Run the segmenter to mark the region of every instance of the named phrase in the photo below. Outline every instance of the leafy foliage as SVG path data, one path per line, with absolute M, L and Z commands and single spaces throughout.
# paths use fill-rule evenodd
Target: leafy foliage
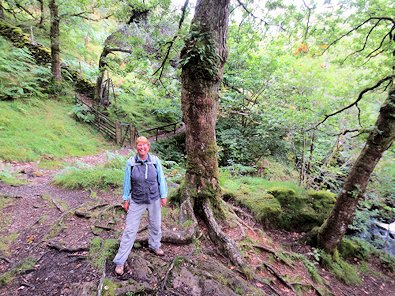
M 0 100 L 18 99 L 41 98 L 45 98 L 45 86 L 47 86 L 50 80 L 50 70 L 46 67 L 36 65 L 28 49 L 25 48 L 21 49 L 12 47 L 10 43 L 0 36 Z
M 77 104 L 72 107 L 72 112 L 73 114 L 77 119 L 78 120 L 88 123 L 94 120 L 94 114 L 90 113 L 90 109 L 86 106 L 81 104 Z

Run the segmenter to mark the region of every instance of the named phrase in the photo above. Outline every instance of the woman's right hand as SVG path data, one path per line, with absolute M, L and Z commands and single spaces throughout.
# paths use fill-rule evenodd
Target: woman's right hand
M 123 209 L 124 208 L 126 212 L 128 212 L 129 206 L 129 202 L 128 201 L 124 201 L 123 205 Z

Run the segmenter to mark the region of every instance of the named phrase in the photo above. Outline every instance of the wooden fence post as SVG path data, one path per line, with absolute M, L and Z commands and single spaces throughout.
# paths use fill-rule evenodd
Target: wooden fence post
M 131 148 L 134 148 L 135 146 L 136 129 L 135 127 L 134 127 L 130 124 L 130 144 Z
M 115 129 L 116 135 L 116 143 L 119 144 L 120 144 L 121 140 L 121 126 L 118 120 L 117 122 L 116 120 L 115 125 L 116 131 Z

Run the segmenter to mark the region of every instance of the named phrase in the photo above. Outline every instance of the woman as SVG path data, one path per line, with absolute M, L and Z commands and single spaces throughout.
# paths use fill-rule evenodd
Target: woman
M 121 240 L 119 249 L 113 261 L 116 265 L 115 272 L 120 275 L 124 274 L 124 265 L 132 249 L 143 213 L 148 209 L 149 223 L 149 236 L 148 241 L 149 247 L 157 256 L 164 256 L 164 251 L 160 249 L 161 231 L 161 207 L 166 205 L 168 190 L 161 164 L 157 157 L 148 153 L 150 149 L 150 143 L 146 137 L 139 137 L 136 141 L 137 154 L 127 160 L 123 184 L 123 207 L 127 213 L 126 224 Z

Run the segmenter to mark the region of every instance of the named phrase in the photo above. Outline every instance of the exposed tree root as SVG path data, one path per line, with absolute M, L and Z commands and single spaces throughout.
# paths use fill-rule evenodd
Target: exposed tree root
M 318 288 L 313 285 L 308 283 L 294 282 L 292 283 L 290 284 L 294 286 L 297 286 L 295 285 L 300 286 L 312 289 L 318 294 L 316 295 L 323 296 L 325 295 L 321 293 L 323 292 L 320 292 Z
M 99 222 L 101 220 L 103 215 L 107 212 L 111 210 L 115 211 L 117 209 L 123 210 L 123 209 L 122 205 L 118 204 L 112 204 L 105 206 L 103 210 L 99 212 L 98 217 Z
M 103 225 L 95 224 L 94 227 L 108 231 L 114 230 L 114 228 L 106 225 Z
M 242 219 L 237 215 L 236 211 L 238 212 L 242 211 L 239 208 L 229 204 L 226 204 L 229 206 L 230 210 L 234 215 L 234 216 L 239 224 L 241 224 L 250 230 L 255 233 L 255 229 L 254 229 L 250 226 Z M 242 215 L 244 215 L 247 213 L 244 214 L 244 210 Z M 248 216 L 252 218 L 251 216 L 247 214 Z M 244 229 L 243 232 L 244 234 Z
M 0 255 L 0 259 L 6 261 L 7 263 L 11 263 L 11 262 L 8 258 L 1 256 Z
M 272 286 L 268 283 L 267 284 L 267 279 L 264 279 L 256 274 L 254 274 L 254 280 L 258 282 L 263 286 L 265 286 L 269 288 L 274 294 L 275 295 L 280 296 L 283 295 Z
M 238 237 L 237 241 L 240 241 L 246 238 L 246 234 L 242 224 L 241 221 L 240 223 L 238 218 L 237 221 L 235 221 L 239 228 L 241 232 L 240 236 Z
M 102 295 L 102 291 L 105 277 L 106 277 L 106 264 L 104 264 L 103 269 L 102 275 L 99 282 L 97 296 L 101 296 Z
M 93 216 L 92 213 L 95 209 L 106 206 L 110 205 L 107 203 L 101 203 L 92 206 L 86 209 L 78 209 L 75 211 L 75 215 L 79 217 L 87 218 L 88 219 L 92 217 Z
M 251 220 L 252 221 L 256 220 L 255 219 L 254 217 L 241 208 L 232 204 L 228 203 L 229 207 L 230 206 L 234 212 L 238 212 L 239 213 L 243 216 Z
M 60 252 L 66 252 L 71 253 L 87 251 L 90 249 L 87 247 L 66 247 L 63 242 L 53 241 L 51 241 L 47 243 L 47 246 L 52 249 L 54 249 Z
M 52 202 L 58 210 L 62 213 L 64 212 L 64 209 L 63 208 L 55 199 L 51 197 L 51 200 Z
M 267 263 L 263 261 L 262 263 L 266 269 L 282 283 L 282 284 L 295 293 L 295 291 L 292 285 L 285 280 L 272 266 Z
M 195 230 L 192 229 L 192 227 L 187 227 L 189 228 L 185 230 L 175 231 L 165 229 L 162 231 L 162 235 L 161 242 L 174 244 L 179 245 L 190 244 L 195 236 Z M 144 234 L 144 235 L 137 237 L 135 241 L 140 243 L 148 241 L 148 234 Z
M 243 270 L 247 270 L 246 265 L 244 258 L 239 251 L 234 241 L 224 234 L 216 220 L 215 221 L 214 215 L 211 209 L 209 200 L 205 200 L 202 205 L 204 218 L 207 225 L 209 231 L 209 235 L 211 239 L 221 247 L 225 254 L 231 261 L 235 265 L 239 267 Z
M 174 267 L 175 263 L 177 259 L 177 257 L 175 257 L 172 261 L 163 279 L 162 279 L 159 292 L 163 291 L 166 287 L 168 279 L 170 273 Z
M 70 215 L 75 213 L 75 211 L 79 209 L 84 207 L 85 204 L 84 204 L 77 207 L 70 209 L 65 212 L 56 220 L 55 220 L 50 228 L 42 237 L 32 248 L 34 249 L 47 239 L 49 234 L 55 229 L 59 227 L 67 215 Z

